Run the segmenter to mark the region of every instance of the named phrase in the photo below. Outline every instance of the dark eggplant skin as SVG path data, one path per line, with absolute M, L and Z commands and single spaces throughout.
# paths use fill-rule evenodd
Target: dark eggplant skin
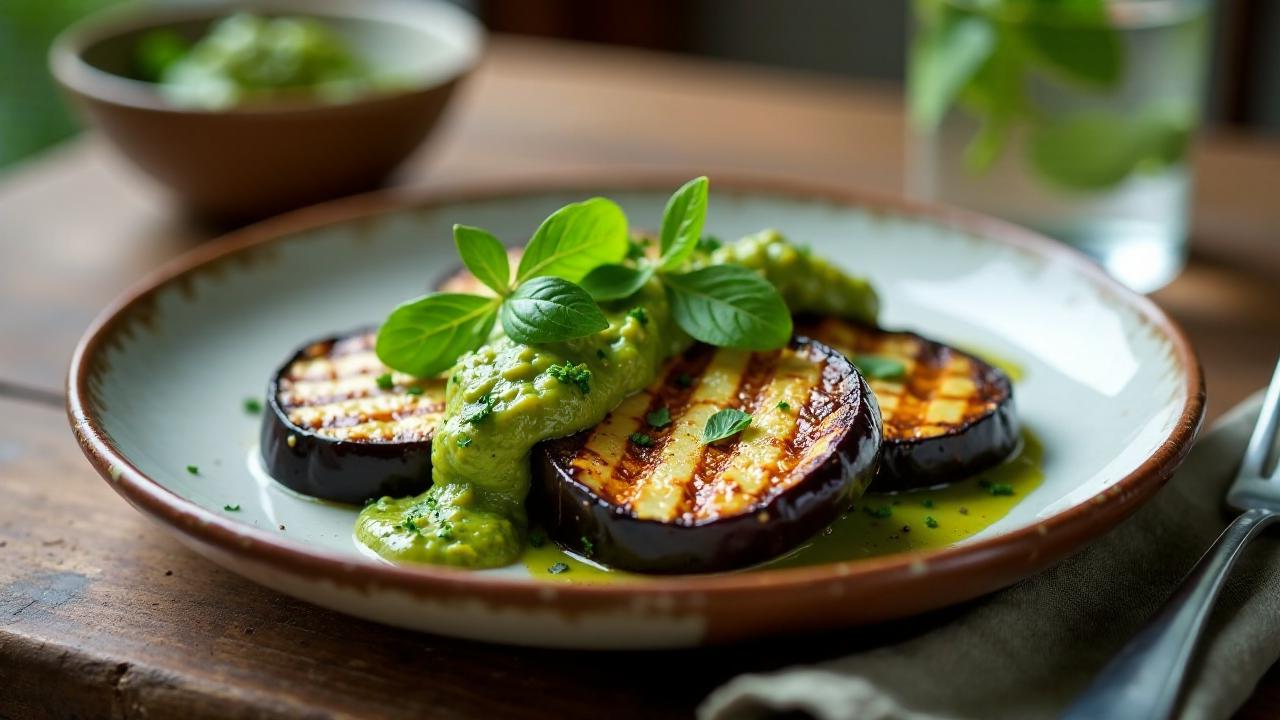
M 797 334 L 806 334 L 840 347 L 840 343 L 832 340 L 831 323 L 840 323 L 874 342 L 882 338 L 915 339 L 921 349 L 916 358 L 921 363 L 939 363 L 950 357 L 967 358 L 974 370 L 972 379 L 992 408 L 951 428 L 944 434 L 921 438 L 903 437 L 892 426 L 891 413 L 885 412 L 885 437 L 881 454 L 880 468 L 870 487 L 871 492 L 894 492 L 935 486 L 963 479 L 999 464 L 1011 456 L 1021 444 L 1021 424 L 1016 407 L 1011 379 L 1004 372 L 971 354 L 912 332 L 871 327 L 833 318 L 800 317 L 796 319 Z
M 372 330 L 365 328 L 359 330 L 306 343 L 275 371 L 267 387 L 266 406 L 260 433 L 260 452 L 266 470 L 275 480 L 291 490 L 313 497 L 342 503 L 361 504 L 370 499 L 386 496 L 407 496 L 423 492 L 431 483 L 431 440 L 406 442 L 360 442 L 340 440 L 322 436 L 292 423 L 280 401 L 280 381 L 295 361 L 303 359 L 308 348 L 318 344 L 331 344 Z
M 587 440 L 588 431 L 542 444 L 535 449 L 533 494 L 529 505 L 552 539 L 567 548 L 612 568 L 655 574 L 703 573 L 732 570 L 764 562 L 791 550 L 844 514 L 863 493 L 877 469 L 882 436 L 880 412 L 867 383 L 843 355 L 816 341 L 793 338 L 790 347 L 824 364 L 823 384 L 836 400 L 820 411 L 839 414 L 834 424 L 838 436 L 826 449 L 793 471 L 800 479 L 772 497 L 737 514 L 699 522 L 683 520 L 664 522 L 636 517 L 628 508 L 609 502 L 575 479 L 568 462 Z

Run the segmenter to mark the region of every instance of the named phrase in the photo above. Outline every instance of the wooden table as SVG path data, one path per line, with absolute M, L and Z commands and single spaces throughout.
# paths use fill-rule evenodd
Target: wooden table
M 491 647 L 384 628 L 319 609 L 252 585 L 192 555 L 116 497 L 81 458 L 61 411 L 63 377 L 72 346 L 98 309 L 148 269 L 214 234 L 176 216 L 163 194 L 114 157 L 99 139 L 89 135 L 0 176 L 0 717 L 45 717 L 420 716 L 643 716 L 687 714 L 706 691 L 733 674 L 844 653 L 895 629 L 862 630 L 817 642 L 800 638 L 698 652 L 595 655 Z M 837 80 L 625 51 L 496 38 L 486 63 L 462 93 L 432 145 L 404 170 L 402 184 L 434 187 L 487 178 L 660 167 L 792 176 L 895 192 L 901 187 L 902 110 L 897 89 L 854 86 Z M 1213 417 L 1265 383 L 1280 348 L 1280 144 L 1213 134 L 1198 146 L 1194 259 L 1182 277 L 1154 297 L 1189 330 L 1205 362 Z M 1280 713 L 1280 671 L 1272 670 L 1241 716 L 1262 718 Z

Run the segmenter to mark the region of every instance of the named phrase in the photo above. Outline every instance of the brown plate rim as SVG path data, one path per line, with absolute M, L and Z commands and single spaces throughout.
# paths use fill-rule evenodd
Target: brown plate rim
M 827 202 L 877 213 L 923 218 L 1074 268 L 1108 296 L 1128 306 L 1170 340 L 1188 391 L 1178 421 L 1155 452 L 1133 471 L 1102 492 L 1031 525 L 984 540 L 937 549 L 807 567 L 700 576 L 662 577 L 618 584 L 552 584 L 441 567 L 390 565 L 317 549 L 208 511 L 168 490 L 139 470 L 105 437 L 91 401 L 89 381 L 95 358 L 137 307 L 146 304 L 165 286 L 211 262 L 288 239 L 297 233 L 395 211 L 560 192 L 649 191 L 678 187 L 690 173 L 634 172 L 576 173 L 532 181 L 525 179 L 474 182 L 443 190 L 385 190 L 324 203 L 269 219 L 208 242 L 172 260 L 134 284 L 100 313 L 76 346 L 68 373 L 67 413 L 77 441 L 97 472 L 133 506 L 198 542 L 245 561 L 346 586 L 389 588 L 420 596 L 470 597 L 502 605 L 560 604 L 586 610 L 597 605 L 631 604 L 638 596 L 684 595 L 741 598 L 764 590 L 802 593 L 834 582 L 844 587 L 881 587 L 928 572 L 929 587 L 948 588 L 948 577 L 961 582 L 940 592 L 941 603 L 918 599 L 908 604 L 914 609 L 935 607 L 983 594 L 1033 573 L 1074 552 L 1131 514 L 1161 487 L 1188 452 L 1205 414 L 1203 370 L 1185 332 L 1152 301 L 1125 288 L 1079 252 L 1019 226 L 967 211 L 861 190 L 761 175 L 716 176 L 716 190 Z

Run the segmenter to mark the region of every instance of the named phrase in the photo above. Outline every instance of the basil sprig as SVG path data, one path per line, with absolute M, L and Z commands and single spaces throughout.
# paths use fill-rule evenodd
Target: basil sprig
M 737 265 L 716 265 L 685 272 L 677 272 L 696 251 L 701 240 L 707 211 L 709 182 L 705 176 L 688 182 L 674 193 L 666 206 L 661 227 L 660 256 L 655 262 L 639 257 L 634 265 L 608 264 L 595 268 L 582 281 L 583 287 L 598 301 L 622 300 L 636 293 L 655 276 L 661 281 L 671 305 L 674 322 L 694 339 L 716 346 L 758 350 L 774 349 L 784 346 L 793 331 L 790 311 L 774 286 L 754 271 Z
M 660 281 L 671 307 L 673 321 L 692 338 L 717 346 L 761 350 L 783 347 L 792 332 L 792 320 L 784 301 L 773 285 L 751 269 L 730 265 L 711 266 L 680 273 L 703 242 L 708 196 L 708 179 L 702 176 L 685 184 L 669 199 L 663 215 L 659 257 L 655 260 L 632 256 L 633 264 L 622 264 L 630 254 L 627 219 L 615 202 L 599 197 L 565 206 L 553 213 L 539 226 L 524 249 L 513 279 L 506 249 L 498 238 L 479 228 L 461 225 L 454 226 L 454 241 L 465 267 L 481 282 L 496 293 L 496 298 L 454 293 L 432 293 L 397 306 L 379 330 L 376 346 L 377 357 L 388 367 L 422 378 L 448 370 L 462 354 L 478 348 L 487 340 L 499 318 L 508 337 L 523 344 L 563 342 L 607 330 L 609 322 L 596 303 L 628 299 L 654 280 Z
M 457 293 L 432 293 L 404 303 L 395 309 L 380 328 L 375 348 L 379 359 L 390 368 L 420 377 L 434 375 L 451 368 L 461 355 L 482 346 L 500 316 L 506 333 L 514 340 L 528 344 L 556 342 L 587 336 L 607 328 L 609 324 L 591 296 L 574 282 L 596 266 L 621 260 L 628 250 L 627 222 L 621 207 L 602 197 L 562 207 L 541 224 L 524 250 L 514 284 L 506 249 L 494 235 L 477 227 L 454 225 L 454 241 L 464 265 L 474 276 L 497 294 L 497 298 Z

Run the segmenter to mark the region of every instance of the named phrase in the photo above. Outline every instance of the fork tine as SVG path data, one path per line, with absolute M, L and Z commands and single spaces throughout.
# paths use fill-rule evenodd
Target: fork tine
M 1278 430 L 1280 430 L 1280 364 L 1279 362 L 1265 396 L 1257 423 L 1251 436 L 1238 476 L 1240 478 L 1263 478 L 1266 464 Z

